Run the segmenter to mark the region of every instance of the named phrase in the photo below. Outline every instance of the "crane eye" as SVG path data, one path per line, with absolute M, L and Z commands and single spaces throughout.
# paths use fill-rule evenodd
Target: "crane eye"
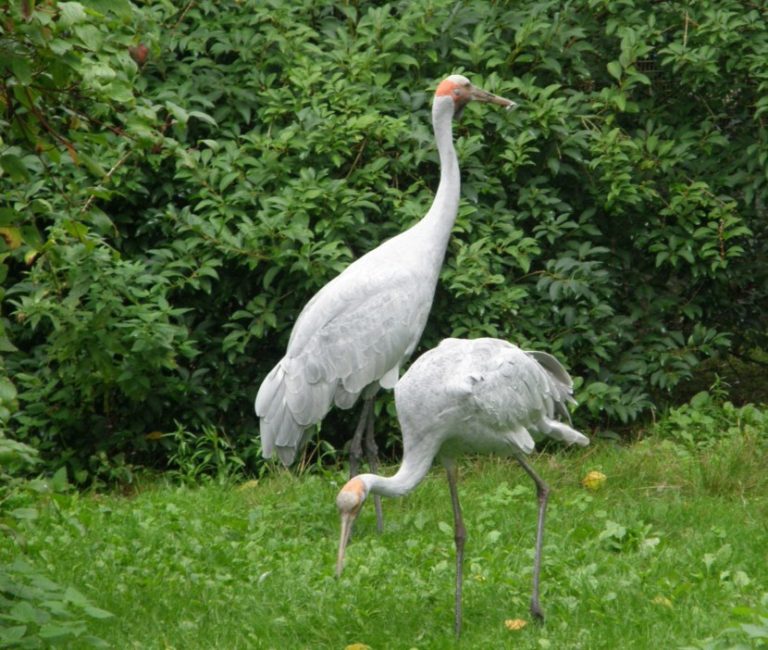
M 461 89 L 457 87 L 453 89 L 453 93 L 456 95 L 460 95 L 461 93 Z

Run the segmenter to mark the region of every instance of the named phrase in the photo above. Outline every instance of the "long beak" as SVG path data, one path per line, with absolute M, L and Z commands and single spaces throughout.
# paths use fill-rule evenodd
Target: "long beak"
M 477 101 L 496 104 L 505 107 L 508 111 L 513 109 L 518 106 L 514 101 L 498 96 L 473 86 L 471 90 L 471 99 Z
M 350 537 L 355 518 L 356 518 L 354 514 L 345 512 L 341 514 L 341 530 L 336 569 L 336 576 L 340 577 L 343 570 L 345 553 L 346 547 Z

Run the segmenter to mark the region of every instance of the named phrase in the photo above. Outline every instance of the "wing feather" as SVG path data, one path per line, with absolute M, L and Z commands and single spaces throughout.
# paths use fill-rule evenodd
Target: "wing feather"
M 305 430 L 324 418 L 333 403 L 342 408 L 350 408 L 365 388 L 377 383 L 390 389 L 397 381 L 400 366 L 416 347 L 427 319 L 435 288 L 424 282 L 420 275 L 391 265 L 374 269 L 355 263 L 318 292 L 302 311 L 293 329 L 285 356 L 264 380 L 256 398 L 256 411 L 261 419 L 262 452 L 267 458 L 276 450 L 281 460 L 291 462 L 305 438 Z
M 431 303 L 432 293 L 425 293 L 414 275 L 390 273 L 374 286 L 368 283 L 365 294 L 353 298 L 348 294 L 346 307 L 328 318 L 320 318 L 318 323 L 308 319 L 300 323 L 302 327 L 319 327 L 316 336 L 305 337 L 299 358 L 314 358 L 327 371 L 322 380 L 341 383 L 348 392 L 358 393 L 401 363 L 413 349 L 421 335 Z

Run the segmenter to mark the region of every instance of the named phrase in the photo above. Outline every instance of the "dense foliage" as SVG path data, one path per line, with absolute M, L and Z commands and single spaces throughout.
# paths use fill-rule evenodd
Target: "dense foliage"
M 477 84 L 520 101 L 514 114 L 472 106 L 455 128 L 464 181 L 463 200 L 423 347 L 449 336 L 497 336 L 552 350 L 580 377 L 581 420 L 631 421 L 655 405 L 702 360 L 724 350 L 765 346 L 768 270 L 765 208 L 768 197 L 768 9 L 742 1 L 548 0 L 393 3 L 269 0 L 161 2 L 24 0 L 0 8 L 0 350 L 0 421 L 17 438 L 37 446 L 45 457 L 64 456 L 78 478 L 119 471 L 124 460 L 149 462 L 174 452 L 173 431 L 219 431 L 246 446 L 258 431 L 251 404 L 258 384 L 284 348 L 291 325 L 306 299 L 350 261 L 415 221 L 426 211 L 438 178 L 429 118 L 430 93 L 441 76 L 462 70 Z

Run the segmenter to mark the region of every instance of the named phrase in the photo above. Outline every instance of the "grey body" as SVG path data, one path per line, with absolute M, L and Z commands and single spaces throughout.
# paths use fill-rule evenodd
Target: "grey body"
M 547 436 L 569 444 L 588 445 L 589 439 L 571 427 L 567 404 L 572 401 L 572 381 L 565 369 L 553 356 L 543 352 L 525 351 L 505 341 L 488 338 L 470 340 L 447 339 L 415 361 L 395 387 L 395 400 L 403 437 L 403 461 L 394 476 L 385 477 L 372 473 L 357 475 L 341 488 L 337 498 L 342 524 L 336 574 L 342 573 L 345 551 L 353 523 L 368 495 L 400 496 L 412 491 L 424 477 L 435 459 L 440 459 L 446 468 L 454 516 L 456 551 L 455 630 L 459 635 L 462 617 L 463 553 L 466 535 L 457 491 L 458 473 L 455 458 L 462 453 L 490 453 L 514 457 L 536 484 L 539 506 L 535 551 L 531 613 L 536 619 L 543 619 L 539 598 L 539 580 L 545 515 L 549 489 L 524 458 L 534 449 L 535 438 Z
M 489 338 L 474 339 L 446 339 L 414 362 L 395 387 L 395 401 L 403 438 L 403 463 L 391 479 L 362 473 L 358 478 L 371 481 L 370 490 L 386 496 L 400 496 L 412 490 L 422 479 L 435 459 L 446 460 L 465 453 L 487 453 L 517 457 L 533 452 L 536 438 L 549 437 L 571 444 L 588 445 L 588 439 L 570 426 L 567 404 L 572 401 L 572 382 L 566 370 L 553 356 L 543 352 L 525 351 L 506 341 Z
M 417 226 L 388 241 L 355 262 L 318 292 L 302 311 L 294 327 L 285 356 L 264 380 L 256 399 L 256 412 L 261 418 L 261 437 L 264 456 L 270 457 L 274 448 L 284 464 L 290 464 L 304 441 L 304 432 L 323 418 L 334 403 L 341 408 L 350 408 L 366 388 L 373 392 L 379 387 L 393 388 L 398 379 L 400 366 L 411 355 L 419 341 L 429 313 L 445 248 L 434 250 L 422 232 L 427 228 L 420 222 Z
M 576 442 L 587 443 L 587 438 L 557 418 L 571 422 L 566 403 L 572 402 L 572 382 L 566 371 L 556 359 L 547 353 L 522 350 L 513 344 L 498 339 L 483 338 L 474 340 L 446 339 L 438 347 L 418 359 L 395 389 L 397 411 L 403 429 L 414 432 L 406 438 L 410 444 L 431 449 L 419 449 L 419 455 L 431 453 L 435 456 L 456 456 L 463 453 L 492 453 L 502 455 L 528 454 L 534 449 L 535 437 L 548 436 L 570 443 Z
M 309 428 L 321 421 L 333 404 L 341 408 L 350 408 L 361 394 L 370 402 L 379 387 L 392 388 L 398 380 L 400 368 L 416 348 L 427 320 L 451 230 L 457 214 L 460 190 L 460 174 L 452 139 L 452 118 L 471 100 L 496 103 L 511 108 L 514 103 L 477 89 L 460 75 L 451 75 L 438 86 L 432 109 L 432 120 L 440 162 L 440 180 L 434 201 L 425 216 L 415 225 L 361 257 L 320 290 L 303 309 L 294 326 L 285 355 L 266 377 L 259 389 L 255 402 L 256 413 L 259 417 L 263 455 L 268 458 L 276 452 L 285 465 L 292 464 Z M 372 407 L 368 404 L 354 437 L 358 443 L 364 429 L 368 426 L 367 440 L 373 445 Z

